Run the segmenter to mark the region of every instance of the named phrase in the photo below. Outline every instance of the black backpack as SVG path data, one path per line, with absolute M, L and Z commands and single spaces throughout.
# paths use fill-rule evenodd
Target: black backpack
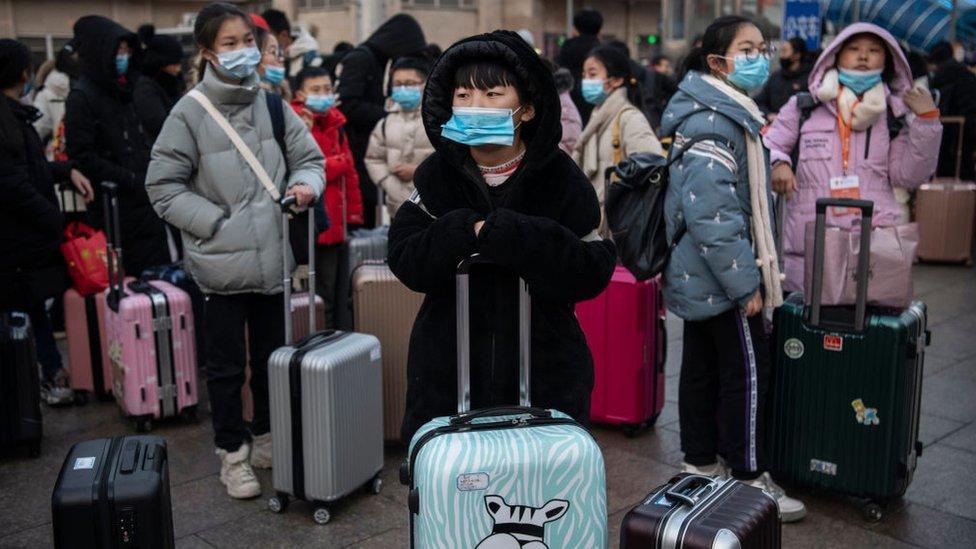
M 808 120 L 812 112 L 820 103 L 808 92 L 801 92 L 796 94 L 796 103 L 800 113 L 798 128 L 798 139 L 790 155 L 792 165 L 795 172 L 799 155 L 799 135 L 805 122 Z M 904 116 L 900 117 L 896 117 L 891 109 L 890 105 L 887 105 L 887 120 L 889 139 L 893 141 L 901 131 L 905 124 Z
M 727 137 L 712 133 L 696 135 L 684 142 L 682 147 L 672 146 L 669 159 L 654 153 L 640 153 L 629 156 L 618 164 L 605 170 L 605 179 L 607 194 L 605 208 L 607 222 L 618 250 L 620 261 L 638 280 L 647 280 L 665 270 L 672 252 L 686 232 L 686 226 L 682 220 L 671 243 L 667 240 L 664 209 L 665 196 L 670 174 L 670 166 L 695 144 L 706 139 L 724 143 L 732 150 L 732 144 Z M 610 179 L 615 173 L 620 180 L 611 183 Z

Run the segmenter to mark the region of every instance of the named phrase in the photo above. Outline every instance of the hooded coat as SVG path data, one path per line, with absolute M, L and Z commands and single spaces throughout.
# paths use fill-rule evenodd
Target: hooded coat
M 91 181 L 97 197 L 88 207 L 92 224 L 100 228 L 104 221 L 101 184 L 107 181 L 116 183 L 119 188 L 120 219 L 125 272 L 135 273 L 170 261 L 164 224 L 152 209 L 145 188 L 146 172 L 149 164 L 152 139 L 145 131 L 132 98 L 133 80 L 139 74 L 141 51 L 137 36 L 114 22 L 101 16 L 86 16 L 76 22 L 74 30 L 82 65 L 82 74 L 68 96 L 65 118 L 65 138 L 68 156 Z M 119 44 L 125 40 L 131 48 L 130 66 L 124 78 L 117 75 L 115 61 Z
M 425 131 L 419 107 L 407 112 L 398 104 L 394 102 L 387 116 L 379 122 L 372 132 L 365 160 L 366 167 L 373 182 L 383 188 L 386 206 L 392 219 L 401 205 L 413 194 L 414 186 L 412 181 L 401 181 L 395 174 L 393 170 L 402 163 L 419 164 L 434 151 Z
M 350 145 L 359 175 L 361 192 L 366 209 L 365 214 L 367 225 L 373 225 L 377 192 L 370 179 L 364 161 L 371 132 L 385 115 L 384 103 L 385 99 L 384 77 L 387 64 L 400 57 L 417 54 L 427 45 L 422 29 L 414 18 L 406 14 L 397 14 L 385 22 L 364 42 L 343 57 L 338 81 L 337 94 L 341 103 L 339 107 L 348 120 L 347 129 Z
M 664 113 L 661 130 L 663 135 L 674 135 L 673 150 L 681 148 L 686 140 L 700 134 L 713 133 L 725 137 L 721 142 L 707 140 L 697 143 L 672 165 L 665 201 L 665 211 L 668 240 L 673 241 L 679 226 L 685 224 L 687 231 L 674 248 L 664 276 L 664 294 L 669 311 L 686 320 L 698 321 L 707 319 L 746 303 L 760 286 L 761 278 L 751 240 L 752 214 L 746 133 L 759 140 L 763 121 L 751 115 L 745 108 L 702 78 L 700 73 L 691 70 L 683 80 Z M 771 189 L 767 188 L 769 200 L 772 204 Z
M 551 75 L 536 53 L 514 32 L 497 31 L 461 40 L 445 52 L 431 71 L 423 101 L 424 124 L 435 151 L 415 172 L 416 194 L 400 208 L 389 232 L 389 265 L 397 277 L 413 290 L 426 294 L 412 331 L 408 361 L 408 393 L 402 436 L 408 441 L 419 426 L 434 417 L 457 412 L 456 310 L 455 279 L 458 263 L 476 252 L 494 263 L 471 274 L 471 408 L 517 403 L 517 276 L 527 281 L 532 300 L 531 323 L 532 405 L 554 408 L 586 422 L 594 374 L 591 355 L 574 313 L 574 303 L 597 296 L 607 286 L 616 261 L 613 244 L 595 237 L 600 218 L 597 197 L 586 177 L 560 148 L 560 104 Z M 485 59 L 511 67 L 526 83 L 537 117 L 522 125 L 521 135 L 527 146 L 523 162 L 503 185 L 508 190 L 502 199 L 493 198 L 467 147 L 441 137 L 441 127 L 451 116 L 455 72 L 463 63 Z M 473 227 L 479 219 L 485 222 L 477 237 Z
M 18 309 L 22 310 L 63 292 L 67 285 L 64 263 L 59 250 L 64 222 L 54 191 L 54 182 L 67 180 L 71 166 L 65 162 L 47 162 L 42 143 L 32 124 L 40 114 L 37 109 L 0 95 L 0 310 Z
M 67 74 L 54 69 L 45 77 L 44 86 L 36 95 L 33 102 L 34 107 L 40 111 L 40 117 L 33 123 L 42 142 L 47 142 L 53 135 L 54 131 L 62 121 L 65 111 L 65 102 L 70 90 L 70 81 Z
M 795 167 L 797 190 L 786 202 L 783 230 L 784 290 L 789 291 L 803 290 L 806 223 L 815 220 L 815 203 L 818 198 L 831 196 L 830 178 L 843 175 L 842 144 L 838 130 L 836 101 L 821 103 L 812 112 L 802 128 L 798 128 L 800 113 L 794 96 L 782 109 L 765 136 L 766 146 L 771 150 L 771 161 L 791 163 L 790 154 L 796 146 L 799 150 L 798 163 Z M 897 224 L 901 211 L 892 188 L 914 189 L 929 179 L 935 171 L 939 153 L 942 127 L 938 118 L 906 117 L 905 126 L 893 140 L 889 138 L 888 117 L 882 112 L 872 125 L 863 131 L 853 131 L 850 139 L 849 174 L 858 176 L 860 198 L 874 201 L 874 225 L 886 226 Z M 845 28 L 824 51 L 815 64 L 808 81 L 810 93 L 815 97 L 824 84 L 825 75 L 836 66 L 837 54 L 847 39 L 856 34 L 867 33 L 879 36 L 887 46 L 887 55 L 893 62 L 893 76 L 885 85 L 886 103 L 895 117 L 902 118 L 910 111 L 901 97 L 914 85 L 908 63 L 896 41 L 887 31 L 869 23 L 856 23 Z M 849 227 L 854 216 L 835 216 L 828 211 L 828 224 Z

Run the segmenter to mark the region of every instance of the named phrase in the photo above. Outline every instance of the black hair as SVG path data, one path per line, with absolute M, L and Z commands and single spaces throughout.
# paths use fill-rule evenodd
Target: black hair
M 391 67 L 391 74 L 398 70 L 415 70 L 426 80 L 430 71 L 430 65 L 426 60 L 415 57 L 404 57 L 397 60 Z
M 353 44 L 345 41 L 341 41 L 336 43 L 333 49 L 333 53 L 342 54 L 346 53 L 350 51 L 354 48 Z
M 616 49 L 622 53 L 629 59 L 631 55 L 630 47 L 624 42 L 618 39 L 613 39 L 605 42 L 604 45 L 611 47 Z
M 253 31 L 255 27 L 250 17 L 234 5 L 222 2 L 213 2 L 200 10 L 195 21 L 193 35 L 198 47 L 212 50 L 220 29 L 224 22 L 236 18 L 242 19 L 249 28 Z M 198 77 L 202 80 L 208 62 L 202 55 L 198 69 Z
M 332 76 L 329 70 L 323 67 L 307 66 L 298 73 L 295 78 L 295 85 L 294 89 L 297 91 L 301 89 L 305 81 L 312 78 L 329 77 L 332 81 Z
M 666 61 L 671 62 L 670 58 L 666 55 L 660 54 L 656 55 L 652 58 L 652 65 L 657 65 L 661 63 L 662 61 Z
M 31 59 L 30 52 L 27 46 L 16 40 L 8 38 L 0 39 L 0 89 L 5 89 L 10 88 L 19 83 L 23 75 L 24 71 L 29 71 L 31 64 Z
M 454 75 L 454 89 L 463 88 L 473 88 L 481 90 L 487 90 L 496 86 L 512 85 L 516 90 L 521 104 L 532 103 L 532 98 L 527 84 L 511 67 L 492 61 L 473 61 L 459 66 Z
M 73 38 L 61 48 L 56 55 L 55 68 L 59 71 L 68 75 L 70 79 L 75 79 L 79 77 L 81 72 L 81 68 L 79 59 Z
M 707 28 L 705 32 L 701 37 L 702 45 L 697 48 L 693 48 L 686 56 L 681 67 L 679 81 L 690 71 L 695 71 L 705 73 L 710 73 L 708 62 L 708 55 L 724 56 L 733 42 L 740 28 L 745 25 L 753 25 L 758 27 L 754 21 L 746 17 L 738 15 L 725 15 L 714 20 Z
M 573 21 L 573 25 L 580 34 L 585 35 L 597 35 L 602 28 L 603 22 L 603 18 L 600 12 L 590 7 L 585 7 L 574 14 Z
M 808 52 L 806 41 L 799 37 L 793 37 L 788 40 L 795 55 L 796 54 L 801 54 L 801 60 L 807 56 Z
M 276 35 L 282 31 L 290 33 L 291 29 L 290 23 L 285 13 L 276 9 L 266 9 L 261 15 L 265 20 L 273 33 Z
M 623 78 L 628 100 L 636 109 L 643 110 L 643 99 L 640 85 L 632 71 L 629 58 L 619 49 L 611 45 L 607 44 L 595 48 L 586 56 L 595 58 L 606 68 L 608 78 Z
M 928 71 L 926 60 L 923 55 L 904 46 L 902 46 L 902 50 L 908 62 L 911 72 L 913 80 L 920 77 L 927 75 Z
M 935 65 L 939 65 L 953 58 L 954 51 L 952 45 L 946 41 L 940 41 L 932 48 L 927 58 L 928 62 Z

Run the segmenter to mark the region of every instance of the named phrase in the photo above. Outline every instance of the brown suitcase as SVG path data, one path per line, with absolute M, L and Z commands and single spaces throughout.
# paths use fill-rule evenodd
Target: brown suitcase
M 781 528 L 776 501 L 762 490 L 728 478 L 680 474 L 650 493 L 644 500 L 625 515 L 620 532 L 620 549 L 650 549 L 738 547 L 744 549 L 776 549 L 781 547 Z
M 358 267 L 353 273 L 353 308 L 355 331 L 374 335 L 380 340 L 382 351 L 384 419 L 384 439 L 388 441 L 400 441 L 400 430 L 404 415 L 407 384 L 406 368 L 410 335 L 414 321 L 424 298 L 423 294 L 410 290 L 396 278 L 386 263 L 368 263 Z

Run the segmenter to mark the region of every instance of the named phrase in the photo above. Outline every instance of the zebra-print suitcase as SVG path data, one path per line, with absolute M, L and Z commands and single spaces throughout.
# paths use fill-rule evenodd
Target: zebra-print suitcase
M 468 275 L 476 259 L 462 262 L 457 276 L 459 393 L 457 415 L 433 419 L 416 432 L 400 472 L 401 482 L 408 485 L 412 547 L 466 547 L 484 549 L 504 547 L 569 547 L 606 548 L 608 541 L 604 460 L 598 446 L 585 429 L 560 411 L 529 407 L 530 307 L 526 282 L 519 280 L 520 406 L 470 411 L 470 383 Z

